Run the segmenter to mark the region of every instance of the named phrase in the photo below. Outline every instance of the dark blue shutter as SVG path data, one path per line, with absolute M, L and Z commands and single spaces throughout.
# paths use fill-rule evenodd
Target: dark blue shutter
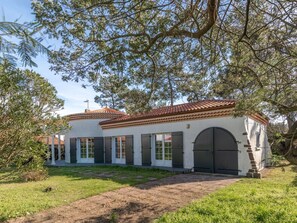
M 112 163 L 112 137 L 105 137 L 104 140 L 105 156 L 105 163 Z
M 126 163 L 128 165 L 133 165 L 134 163 L 134 158 L 133 141 L 133 135 L 129 135 L 124 137 L 126 137 L 125 151 Z
M 183 132 L 173 132 L 171 133 L 172 137 L 172 167 L 177 168 L 182 168 L 184 167 L 183 162 L 183 157 L 184 159 L 183 153 L 184 155 L 183 148 Z
M 76 142 L 76 138 L 70 138 L 70 163 L 76 163 L 77 161 L 77 151 Z
M 145 166 L 151 166 L 151 134 L 142 134 L 141 137 L 142 153 L 142 165 Z
M 94 140 L 94 163 L 104 163 L 104 148 L 103 137 L 95 137 Z

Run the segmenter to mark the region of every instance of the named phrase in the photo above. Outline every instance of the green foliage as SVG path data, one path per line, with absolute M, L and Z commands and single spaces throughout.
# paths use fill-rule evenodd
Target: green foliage
M 33 24 L 21 24 L 17 22 L 13 22 L 1 21 L 0 24 L 0 63 L 3 63 L 3 61 L 9 61 L 10 64 L 16 65 L 19 59 L 21 61 L 23 66 L 37 66 L 37 64 L 31 59 L 36 57 L 39 54 L 48 54 L 48 49 L 41 44 L 42 38 L 32 38 L 35 33 L 34 29 L 36 29 Z
M 48 135 L 67 127 L 65 123 L 60 117 L 54 117 L 53 112 L 63 106 L 63 101 L 57 98 L 55 88 L 37 73 L 27 70 L 21 70 L 17 69 L 10 64 L 6 63 L 0 65 L 0 128 L 1 132 L 0 137 L 0 168 L 6 167 L 14 164 L 18 169 L 25 171 L 30 171 L 34 169 L 42 169 L 46 150 L 46 146 L 38 141 L 38 137 Z
M 110 219 L 110 223 L 117 223 L 118 221 L 118 215 L 117 214 L 113 212 L 111 215 Z
M 36 14 L 36 18 L 50 36 L 62 39 L 63 44 L 60 49 L 51 53 L 50 60 L 54 71 L 63 75 L 63 80 L 75 80 L 86 79 L 95 84 L 96 90 L 103 95 L 96 98 L 98 102 L 106 105 L 108 99 L 112 106 L 115 101 L 123 101 L 129 111 L 135 110 L 136 105 L 145 106 L 136 108 L 142 111 L 159 104 L 173 104 L 176 100 L 180 99 L 188 88 L 192 95 L 191 100 L 197 99 L 199 93 L 193 92 L 201 86 L 199 77 L 194 77 L 198 69 L 205 67 L 205 63 L 196 60 L 197 53 L 203 59 L 200 53 L 196 51 L 198 40 L 184 41 L 178 31 L 188 27 L 190 22 L 195 34 L 208 18 L 207 15 L 201 12 L 200 7 L 208 7 L 207 2 L 195 2 L 192 13 L 195 18 L 199 17 L 199 21 L 192 19 L 189 10 L 189 4 L 182 5 L 179 1 L 143 1 L 140 5 L 139 1 L 117 2 L 77 1 L 70 4 L 64 1 L 33 1 L 32 6 Z M 122 82 L 118 89 L 114 89 L 118 84 L 113 85 L 113 89 L 106 89 L 105 79 L 109 80 L 114 78 L 114 76 L 118 76 Z M 170 32 L 166 34 L 178 21 L 178 14 L 187 19 Z M 195 87 L 188 87 L 190 81 Z M 126 88 L 123 93 L 122 87 Z M 122 107 L 121 102 L 119 108 Z
M 49 177 L 45 180 L 38 182 L 20 182 L 18 175 L 13 175 L 11 170 L 0 170 L 0 222 L 8 219 L 26 215 L 50 208 L 68 204 L 74 201 L 120 188 L 149 181 L 149 177 L 159 178 L 157 179 L 173 175 L 169 172 L 153 169 L 145 169 L 130 167 L 91 166 L 93 167 L 53 167 L 49 168 Z M 137 178 L 140 174 L 143 178 Z
M 285 158 L 285 157 L 281 155 L 273 154 L 272 153 L 271 162 L 271 166 L 280 166 L 283 162 L 284 164 Z
M 124 104 L 124 99 L 126 94 L 128 90 L 126 83 L 129 81 L 124 77 L 120 77 L 116 75 L 112 75 L 108 76 L 103 76 L 99 77 L 97 83 L 94 87 L 95 92 L 100 92 L 100 95 L 95 97 L 95 102 L 99 103 L 102 107 L 106 106 L 115 109 L 122 109 L 125 107 Z
M 296 16 L 293 12 L 297 5 L 293 2 L 275 1 L 208 1 L 191 1 L 185 2 L 175 1 L 135 1 L 121 2 L 75 1 L 70 4 L 65 0 L 49 1 L 38 0 L 31 3 L 38 21 L 50 36 L 62 39 L 63 44 L 59 50 L 52 53 L 50 60 L 53 65 L 52 69 L 57 73 L 63 74 L 65 80 L 71 80 L 87 79 L 92 82 L 100 81 L 102 76 L 109 76 L 116 75 L 128 79 L 129 83 L 122 81 L 121 87 L 127 84 L 130 90 L 142 90 L 148 97 L 139 97 L 141 104 L 147 105 L 161 102 L 172 104 L 181 97 L 187 97 L 191 101 L 209 97 L 233 97 L 240 100 L 237 107 L 240 114 L 264 110 L 275 115 L 285 115 L 296 110 L 296 44 Z M 98 87 L 98 93 L 102 92 L 105 99 L 104 88 Z M 119 90 L 115 91 L 119 98 L 124 99 Z M 217 21 L 210 21 L 213 17 Z
M 207 223 L 216 222 L 221 223 L 226 222 L 235 223 L 264 222 L 268 223 L 289 222 L 297 222 L 297 212 L 296 208 L 297 203 L 296 198 L 297 195 L 296 184 L 291 183 L 296 181 L 296 166 L 286 166 L 284 172 L 281 167 L 272 169 L 268 176 L 260 180 L 258 179 L 243 179 L 236 183 L 230 186 L 212 194 L 201 200 L 194 201 L 192 204 L 175 212 L 165 214 L 155 222 L 189 223 L 193 222 L 202 223 Z

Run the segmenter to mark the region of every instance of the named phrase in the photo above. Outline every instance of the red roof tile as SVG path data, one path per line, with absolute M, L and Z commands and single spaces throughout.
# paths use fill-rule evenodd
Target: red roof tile
M 131 115 L 127 115 L 114 119 L 100 122 L 100 125 L 117 123 L 126 122 L 137 120 L 146 119 L 165 116 L 170 116 L 180 114 L 192 113 L 204 111 L 208 111 L 235 107 L 235 100 L 203 100 L 203 101 L 181 104 L 172 106 L 168 106 L 155 109 L 153 109 L 150 111 L 146 113 L 140 113 Z
M 84 113 L 101 113 L 116 114 L 125 115 L 125 113 L 117 110 L 106 107 L 105 108 L 94 110 L 88 110 Z
M 125 113 L 120 111 L 105 107 L 105 108 L 94 110 L 86 110 L 85 112 L 81 113 L 71 114 L 66 116 L 66 117 L 69 121 L 87 119 L 112 119 L 121 117 L 125 115 Z

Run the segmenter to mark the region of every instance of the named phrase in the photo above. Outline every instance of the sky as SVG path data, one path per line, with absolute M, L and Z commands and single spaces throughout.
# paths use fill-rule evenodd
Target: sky
M 91 110 L 100 108 L 100 105 L 94 102 L 94 98 L 96 95 L 96 91 L 95 93 L 91 86 L 85 89 L 81 87 L 82 83 L 70 82 L 66 82 L 62 81 L 61 76 L 57 75 L 50 71 L 50 65 L 47 61 L 47 55 L 39 55 L 38 57 L 32 60 L 39 66 L 36 68 L 31 68 L 45 78 L 56 88 L 58 93 L 58 97 L 64 100 L 64 109 L 57 112 L 61 115 L 65 115 L 75 113 L 83 112 L 87 107 L 87 104 L 83 101 L 89 100 Z M 4 14 L 6 21 L 14 21 L 18 19 L 18 23 L 34 21 L 34 16 L 31 7 L 31 0 L 0 0 L 0 5 L 1 9 L 0 14 L 2 20 Z M 46 46 L 51 46 L 50 50 L 51 49 L 57 49 L 58 41 L 47 39 L 42 43 Z

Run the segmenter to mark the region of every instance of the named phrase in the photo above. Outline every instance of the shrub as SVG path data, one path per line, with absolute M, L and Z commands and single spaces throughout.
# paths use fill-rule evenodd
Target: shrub
M 48 173 L 46 169 L 42 169 L 38 170 L 30 170 L 23 172 L 22 172 L 20 176 L 21 180 L 26 181 L 37 181 L 44 180 L 48 177 Z
M 280 155 L 272 154 L 271 161 L 271 166 L 280 166 L 286 159 L 285 160 L 284 156 Z

